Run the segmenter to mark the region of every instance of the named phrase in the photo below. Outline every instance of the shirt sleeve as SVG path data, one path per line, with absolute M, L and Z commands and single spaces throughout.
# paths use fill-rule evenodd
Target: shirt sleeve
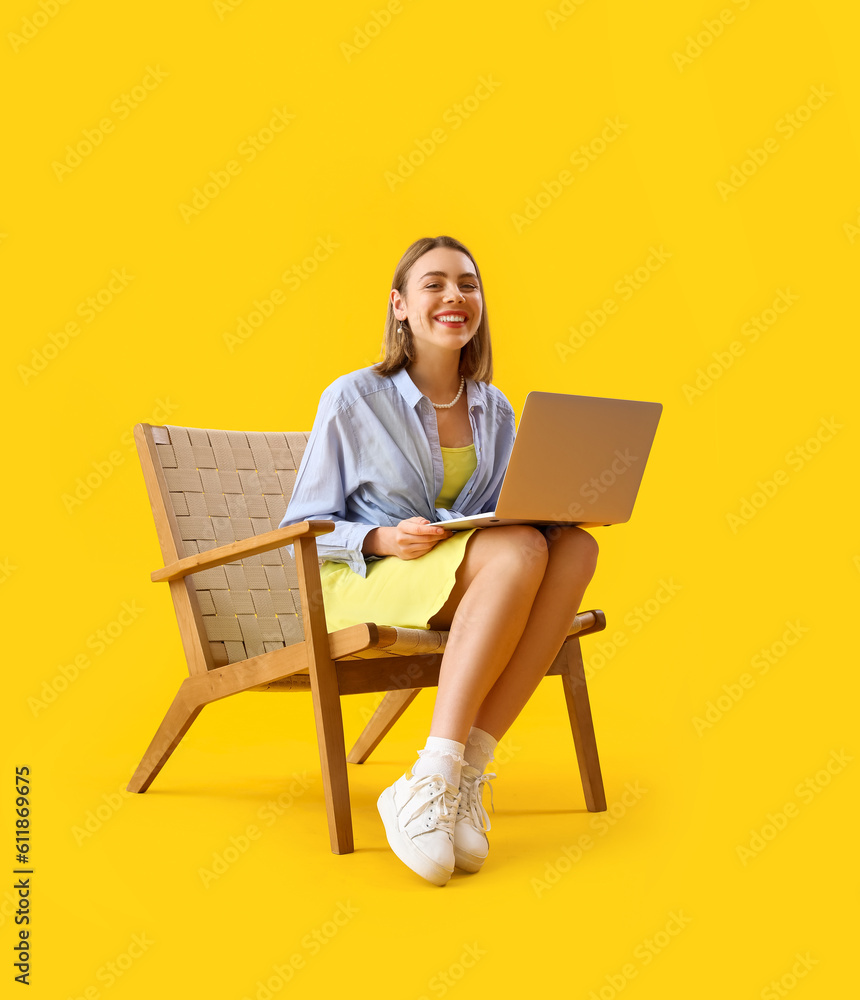
M 356 573 L 366 577 L 366 561 L 361 549 L 366 535 L 378 525 L 347 520 L 347 498 L 359 485 L 359 451 L 349 419 L 328 389 L 323 392 L 286 512 L 279 528 L 310 520 L 332 520 L 335 524 L 334 531 L 316 538 L 318 553 L 322 559 L 347 562 Z M 294 558 L 294 544 L 286 547 Z

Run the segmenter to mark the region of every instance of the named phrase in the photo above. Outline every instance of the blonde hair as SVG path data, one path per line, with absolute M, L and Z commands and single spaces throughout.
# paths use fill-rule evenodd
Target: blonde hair
M 448 236 L 423 237 L 413 243 L 402 256 L 395 269 L 392 285 L 404 298 L 409 274 L 414 263 L 427 252 L 438 247 L 445 247 L 457 250 L 469 257 L 475 270 L 482 299 L 482 314 L 476 333 L 461 350 L 459 370 L 466 378 L 487 383 L 492 382 L 492 354 L 490 334 L 483 284 L 478 266 L 469 250 L 460 241 Z M 409 365 L 416 357 L 407 319 L 399 322 L 395 317 L 393 303 L 389 299 L 383 339 L 383 360 L 372 366 L 372 370 L 381 376 L 389 375 Z M 403 324 L 403 332 L 399 334 L 397 327 Z

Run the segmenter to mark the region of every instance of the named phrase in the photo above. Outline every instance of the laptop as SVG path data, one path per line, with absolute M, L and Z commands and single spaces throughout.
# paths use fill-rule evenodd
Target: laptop
M 661 403 L 534 391 L 528 392 L 495 511 L 433 523 L 451 530 L 521 523 L 578 525 L 584 527 L 606 526 L 629 521 L 663 407 Z

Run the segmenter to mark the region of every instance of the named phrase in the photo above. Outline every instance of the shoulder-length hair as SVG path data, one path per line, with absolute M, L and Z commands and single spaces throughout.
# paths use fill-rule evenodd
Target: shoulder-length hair
M 414 263 L 427 252 L 438 247 L 445 247 L 461 251 L 472 261 L 482 299 L 482 315 L 476 332 L 469 342 L 461 350 L 459 370 L 466 378 L 491 384 L 493 371 L 491 341 L 483 283 L 478 266 L 469 250 L 460 241 L 448 236 L 423 237 L 413 243 L 402 256 L 395 269 L 392 285 L 404 297 L 409 274 Z M 393 304 L 389 296 L 383 341 L 383 360 L 371 367 L 380 376 L 390 375 L 409 365 L 416 357 L 411 331 L 407 320 L 399 321 L 395 317 Z M 396 328 L 402 325 L 404 331 L 400 334 Z

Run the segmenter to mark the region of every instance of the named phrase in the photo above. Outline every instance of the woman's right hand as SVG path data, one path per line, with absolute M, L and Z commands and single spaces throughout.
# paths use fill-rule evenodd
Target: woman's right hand
M 440 541 L 452 536 L 453 532 L 431 524 L 428 519 L 418 516 L 400 521 L 397 525 L 376 528 L 366 536 L 363 551 L 369 554 L 384 556 L 393 555 L 403 559 L 415 559 L 427 553 Z

